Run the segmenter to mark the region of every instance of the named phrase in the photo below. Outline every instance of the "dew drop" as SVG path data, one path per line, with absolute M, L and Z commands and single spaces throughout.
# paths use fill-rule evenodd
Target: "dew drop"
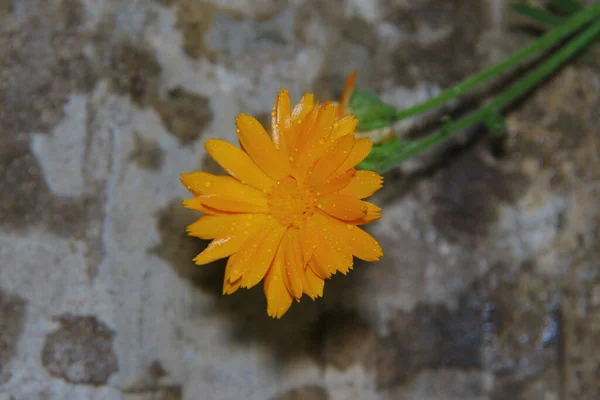
M 290 163 L 292 160 L 293 162 L 293 158 L 291 155 L 289 158 Z
M 302 119 L 298 119 L 298 124 L 301 124 L 302 123 Z
M 206 181 L 204 185 L 204 186 L 208 188 L 212 186 L 212 182 L 210 181 Z
M 316 192 L 316 195 L 319 196 L 322 194 L 320 192 Z
M 325 145 L 325 140 L 324 139 L 320 139 L 319 142 L 319 144 L 323 145 L 324 143 Z
M 275 110 L 274 109 L 271 113 L 272 117 L 275 117 L 277 114 Z
M 238 133 L 240 133 L 240 129 L 238 128 L 236 128 L 236 133 L 240 134 Z
M 354 226 L 350 224 L 347 224 L 346 226 L 348 230 L 350 230 L 354 228 Z

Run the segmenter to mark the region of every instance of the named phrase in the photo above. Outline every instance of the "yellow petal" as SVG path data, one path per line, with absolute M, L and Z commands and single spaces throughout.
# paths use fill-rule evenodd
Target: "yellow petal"
M 349 155 L 354 145 L 355 140 L 353 135 L 347 135 L 338 139 L 326 149 L 322 156 L 318 160 L 312 170 L 311 181 L 313 185 L 318 185 L 331 176 L 336 170 L 345 160 Z
M 344 224 L 331 218 L 331 225 L 336 235 L 341 238 L 351 248 L 353 255 L 365 261 L 376 261 L 383 255 L 383 251 L 377 241 L 369 234 L 357 226 L 350 224 Z
M 217 238 L 210 243 L 207 248 L 194 258 L 195 263 L 199 265 L 203 265 L 219 259 L 227 257 L 237 252 L 252 235 L 266 227 L 267 217 L 265 216 L 256 216 L 255 219 L 254 225 L 246 229 L 241 229 L 229 234 Z
M 306 268 L 303 275 L 303 287 L 304 293 L 314 300 L 319 297 L 323 297 L 324 280 L 318 276 L 311 268 Z
M 383 177 L 373 171 L 361 170 L 356 172 L 355 177 L 349 182 L 350 183 L 337 193 L 341 195 L 352 196 L 361 199 L 371 196 L 382 187 Z
M 247 224 L 251 224 L 262 216 L 256 216 L 253 214 L 227 214 L 225 215 L 207 215 L 203 216 L 195 222 L 189 225 L 186 230 L 188 235 L 202 239 L 211 239 L 224 236 L 229 233 L 233 233 L 238 229 L 244 229 Z
M 265 174 L 252 160 L 247 153 L 230 143 L 219 139 L 210 139 L 205 142 L 205 148 L 214 160 L 231 175 L 236 178 L 244 184 L 248 185 L 265 192 L 269 190 L 275 182 Z
M 271 233 L 279 228 L 281 225 L 269 216 L 265 216 L 265 223 L 261 225 L 259 229 L 253 232 L 251 237 L 243 243 L 231 265 L 228 272 L 228 277 L 231 282 L 234 282 L 241 278 L 255 265 L 257 261 L 263 262 L 264 258 L 260 253 L 265 251 L 261 247 Z M 275 249 L 271 252 L 270 259 L 272 260 Z
M 336 172 L 340 174 L 352 168 L 353 168 L 366 158 L 371 150 L 373 144 L 369 138 L 357 139 L 352 150 L 348 157 L 339 167 Z
M 332 141 L 344 136 L 352 134 L 355 132 L 358 123 L 358 119 L 353 115 L 347 115 L 335 122 L 333 130 L 331 136 Z
M 292 304 L 292 297 L 287 289 L 284 280 L 285 271 L 284 270 L 283 248 L 281 245 L 265 278 L 264 283 L 264 291 L 267 302 L 267 312 L 270 317 L 280 318 L 285 314 Z
M 222 212 L 245 213 L 265 213 L 269 211 L 267 200 L 246 198 L 227 194 L 212 194 L 208 195 L 203 195 L 195 197 L 206 207 Z
M 355 197 L 346 196 L 335 194 L 330 194 L 319 197 L 317 201 L 318 208 L 330 215 L 336 218 L 347 221 L 354 220 L 361 218 L 367 213 L 367 207 L 363 202 Z
M 269 229 L 269 231 L 264 241 L 259 245 L 260 251 L 255 254 L 251 264 L 243 276 L 241 284 L 243 288 L 251 288 L 260 282 L 265 276 L 272 262 L 286 229 L 285 227 L 279 224 L 273 224 Z
M 302 258 L 302 251 L 300 245 L 298 233 L 297 229 L 289 229 L 283 242 L 284 244 L 284 261 L 286 274 L 284 274 L 286 286 L 291 295 L 298 300 L 299 300 L 303 292 L 303 280 L 302 276 L 304 269 Z
M 276 181 L 278 181 L 289 174 L 289 160 L 282 155 L 276 148 L 273 142 L 264 128 L 255 118 L 245 114 L 240 114 L 236 119 L 237 131 L 238 137 L 243 147 L 253 161 L 263 172 Z
M 280 91 L 275 101 L 272 116 L 272 120 L 271 129 L 273 142 L 275 146 L 282 154 L 285 158 L 289 157 L 289 143 L 290 127 L 291 107 L 289 93 L 287 90 L 280 90 Z

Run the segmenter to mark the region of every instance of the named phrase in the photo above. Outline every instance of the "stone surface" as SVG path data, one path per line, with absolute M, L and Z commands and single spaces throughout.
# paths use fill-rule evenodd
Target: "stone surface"
M 114 333 L 104 323 L 100 322 L 94 317 L 77 317 L 66 315 L 59 318 L 60 329 L 47 336 L 41 355 L 42 364 L 49 374 L 60 377 L 70 383 L 96 385 L 106 384 L 110 376 L 118 370 L 117 360 L 112 348 Z
M 277 0 L 4 0 L 0 6 L 0 400 L 126 399 L 131 400 L 326 399 L 330 400 L 447 399 L 474 400 L 534 399 L 600 399 L 600 172 L 600 46 L 591 48 L 507 113 L 507 135 L 491 139 L 478 128 L 386 175 L 386 186 L 372 200 L 384 207 L 384 218 L 369 228 L 386 252 L 378 264 L 357 263 L 353 273 L 328 281 L 323 299 L 296 304 L 280 322 L 267 318 L 260 288 L 222 297 L 223 262 L 199 268 L 190 261 L 207 243 L 185 236 L 185 227 L 198 216 L 180 206 L 186 195 L 178 174 L 201 168 L 215 173 L 221 170 L 204 152 L 203 141 L 210 136 L 235 141 L 234 116 L 242 111 L 268 122 L 274 94 L 285 86 L 295 99 L 310 89 L 322 100 L 337 98 L 348 71 L 358 70 L 358 87 L 375 90 L 387 101 L 401 108 L 417 103 L 532 41 L 532 32 L 515 29 L 504 11 L 505 1 Z M 432 123 L 428 117 L 399 124 L 399 135 L 421 136 Z M 486 99 L 485 90 L 447 111 L 456 116 Z

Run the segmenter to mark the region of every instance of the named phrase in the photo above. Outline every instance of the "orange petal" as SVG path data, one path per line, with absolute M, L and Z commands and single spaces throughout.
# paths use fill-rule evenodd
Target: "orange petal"
M 197 195 L 220 194 L 225 194 L 237 196 L 251 202 L 257 201 L 262 202 L 265 198 L 264 193 L 252 187 L 245 185 L 233 177 L 227 176 L 220 176 L 200 171 L 186 174 L 181 174 L 181 181 L 188 189 Z
M 366 261 L 376 261 L 383 255 L 383 251 L 377 241 L 370 235 L 359 227 L 349 224 L 344 224 L 331 218 L 331 225 L 336 235 L 342 239 L 351 249 L 354 256 Z
M 208 246 L 208 247 L 194 258 L 195 263 L 199 265 L 204 265 L 219 259 L 227 257 L 239 251 L 248 239 L 254 234 L 267 226 L 267 216 L 255 216 L 255 224 L 250 229 L 242 230 L 237 230 L 230 234 L 216 238 Z
M 239 289 L 241 285 L 241 279 L 236 280 L 238 281 L 233 282 L 233 283 L 227 280 L 224 280 L 222 292 L 224 295 L 228 295 L 233 293 Z
M 314 300 L 319 297 L 323 297 L 324 280 L 318 276 L 311 268 L 306 268 L 303 275 L 303 289 L 304 293 Z
M 374 172 L 366 170 L 361 170 L 356 172 L 355 176 L 348 185 L 337 193 L 341 195 L 352 196 L 361 199 L 371 196 L 382 187 L 383 177 Z
M 286 274 L 284 274 L 286 286 L 291 295 L 298 300 L 299 300 L 303 292 L 303 279 L 302 275 L 304 271 L 304 265 L 302 259 L 302 252 L 299 237 L 298 230 L 294 229 L 289 229 L 283 243 L 284 243 L 284 261 Z
M 358 119 L 353 115 L 347 115 L 335 122 L 333 130 L 331 136 L 332 141 L 344 136 L 352 134 L 355 132 L 358 123 Z
M 320 107 L 319 112 L 314 127 L 306 139 L 306 143 L 298 154 L 296 169 L 302 174 L 306 173 L 316 160 L 323 155 L 324 151 L 330 143 L 329 141 L 335 118 L 335 106 L 332 102 L 327 102 Z
M 342 173 L 352 168 L 353 168 L 366 158 L 370 152 L 373 144 L 369 138 L 357 139 L 351 152 L 344 162 L 339 167 L 336 172 L 338 173 Z
M 211 239 L 224 236 L 228 234 L 232 234 L 238 229 L 243 229 L 247 224 L 251 224 L 262 217 L 262 215 L 249 214 L 227 214 L 225 215 L 207 215 L 203 216 L 195 222 L 189 225 L 186 230 L 188 235 L 202 239 Z
M 320 264 L 319 263 L 316 257 L 313 256 L 310 261 L 308 265 L 308 269 L 309 267 L 315 274 L 316 275 L 322 279 L 326 279 L 330 278 L 333 272 L 331 272 L 326 268 Z
M 296 122 L 300 121 L 301 122 L 309 112 L 313 109 L 314 105 L 314 95 L 311 93 L 306 93 L 296 105 L 292 111 L 291 116 L 292 121 Z
M 296 167 L 301 159 L 301 155 L 306 144 L 315 128 L 317 119 L 321 110 L 320 107 L 312 107 L 308 113 L 304 117 L 293 124 L 293 137 L 290 138 L 290 151 L 292 167 Z
M 315 114 L 316 110 L 315 106 L 314 97 L 312 93 L 306 93 L 295 106 L 292 111 L 290 118 L 289 141 L 288 139 L 289 149 L 289 155 L 294 157 L 294 151 L 298 142 L 298 140 L 303 134 L 307 132 L 307 127 L 311 127 L 310 120 L 313 118 L 309 118 L 311 114 Z
M 319 243 L 315 251 L 322 254 L 317 255 L 317 260 L 334 274 L 336 270 L 345 274 L 352 268 L 353 264 L 352 250 L 342 237 L 336 234 L 331 218 L 321 213 L 315 213 L 311 219 L 314 224 L 314 233 Z M 326 249 L 327 254 L 323 256 L 324 249 Z
M 299 231 L 299 236 L 302 252 L 302 256 L 304 263 L 305 263 L 312 258 L 313 251 L 316 246 L 316 241 L 314 236 L 309 229 L 308 220 L 300 224 Z
M 347 135 L 338 139 L 326 149 L 322 156 L 318 160 L 312 170 L 311 180 L 314 185 L 318 185 L 333 174 L 336 170 L 346 159 L 353 148 L 355 140 L 353 135 Z
M 281 89 L 275 101 L 272 116 L 271 130 L 272 132 L 272 139 L 275 146 L 283 155 L 285 158 L 289 157 L 289 144 L 290 124 L 291 108 L 289 91 Z
M 201 212 L 207 215 L 226 215 L 229 213 L 219 211 L 205 206 L 198 197 L 187 199 L 183 200 L 183 206 L 188 209 L 196 211 Z
M 367 201 L 363 201 L 367 208 L 367 212 L 365 216 L 356 220 L 348 221 L 349 224 L 358 225 L 363 225 L 372 222 L 381 218 L 381 208 Z
M 352 179 L 356 173 L 356 169 L 351 169 L 339 175 L 334 175 L 327 179 L 315 188 L 317 192 L 321 195 L 337 192 L 339 191 L 349 184 Z
M 195 197 L 203 206 L 223 212 L 244 213 L 266 213 L 269 209 L 267 200 L 246 198 L 228 194 L 212 194 L 208 195 L 203 195 Z
M 264 284 L 264 291 L 267 302 L 267 312 L 270 317 L 280 318 L 285 314 L 292 304 L 292 298 L 286 286 L 284 277 L 285 269 L 283 254 L 283 246 L 280 246 L 271 266 L 265 277 Z
M 252 235 L 243 244 L 236 255 L 235 261 L 233 260 L 228 272 L 228 278 L 232 283 L 243 277 L 259 262 L 264 263 L 266 258 L 269 264 L 273 258 L 276 248 L 273 248 L 270 254 L 260 254 L 265 252 L 262 246 L 267 240 L 272 233 L 276 233 L 282 226 L 269 216 L 265 216 L 265 223 L 261 225 L 259 230 L 252 231 Z
M 317 201 L 318 208 L 330 215 L 339 219 L 347 221 L 354 220 L 361 218 L 367 213 L 367 207 L 363 202 L 355 197 L 346 196 L 335 194 L 328 194 L 318 198 Z
M 352 71 L 347 78 L 340 98 L 338 114 L 338 119 L 342 117 L 349 111 L 348 108 L 349 102 L 354 91 L 356 76 L 356 72 Z
M 264 128 L 255 118 L 245 114 L 241 114 L 236 118 L 237 132 L 241 144 L 250 157 L 254 162 L 263 172 L 276 181 L 280 180 L 289 174 L 289 160 L 282 155 L 276 148 L 273 142 Z
M 260 282 L 265 276 L 274 258 L 276 251 L 279 247 L 286 228 L 279 224 L 274 224 L 269 227 L 269 231 L 263 242 L 259 245 L 260 251 L 255 254 L 249 267 L 242 277 L 241 285 L 245 288 L 251 288 Z
M 230 278 L 232 267 L 237 261 L 240 255 L 240 252 L 234 254 L 228 259 L 225 270 L 223 287 L 222 291 L 224 295 L 231 294 L 238 290 L 241 285 L 241 278 L 238 279 L 232 282 Z
M 219 139 L 210 139 L 205 142 L 205 148 L 214 160 L 231 175 L 239 180 L 244 184 L 248 185 L 265 192 L 269 190 L 274 183 L 252 160 L 247 153 L 230 143 Z

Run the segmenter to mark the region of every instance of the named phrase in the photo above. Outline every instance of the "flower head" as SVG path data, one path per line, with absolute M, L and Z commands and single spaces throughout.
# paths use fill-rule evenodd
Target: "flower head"
M 354 116 L 339 111 L 344 102 L 315 104 L 312 94 L 306 94 L 292 109 L 288 92 L 283 89 L 275 100 L 270 135 L 255 118 L 241 113 L 236 119 L 237 133 L 241 148 L 222 140 L 212 139 L 205 143 L 206 150 L 231 176 L 218 176 L 203 172 L 182 173 L 182 182 L 195 196 L 184 201 L 185 207 L 205 214 L 187 228 L 188 235 L 213 240 L 194 260 L 199 266 L 229 256 L 225 270 L 223 294 L 231 294 L 241 287 L 251 288 L 263 280 L 268 314 L 279 319 L 290 307 L 294 299 L 298 301 L 305 294 L 314 300 L 323 295 L 324 281 L 337 272 L 347 273 L 353 268 L 353 256 L 368 261 L 377 261 L 383 253 L 379 243 L 358 226 L 380 218 L 380 208 L 364 200 L 382 187 L 382 177 L 373 172 L 355 170 L 355 166 L 367 156 L 373 145 L 368 138 L 356 139 L 354 133 L 357 122 Z

